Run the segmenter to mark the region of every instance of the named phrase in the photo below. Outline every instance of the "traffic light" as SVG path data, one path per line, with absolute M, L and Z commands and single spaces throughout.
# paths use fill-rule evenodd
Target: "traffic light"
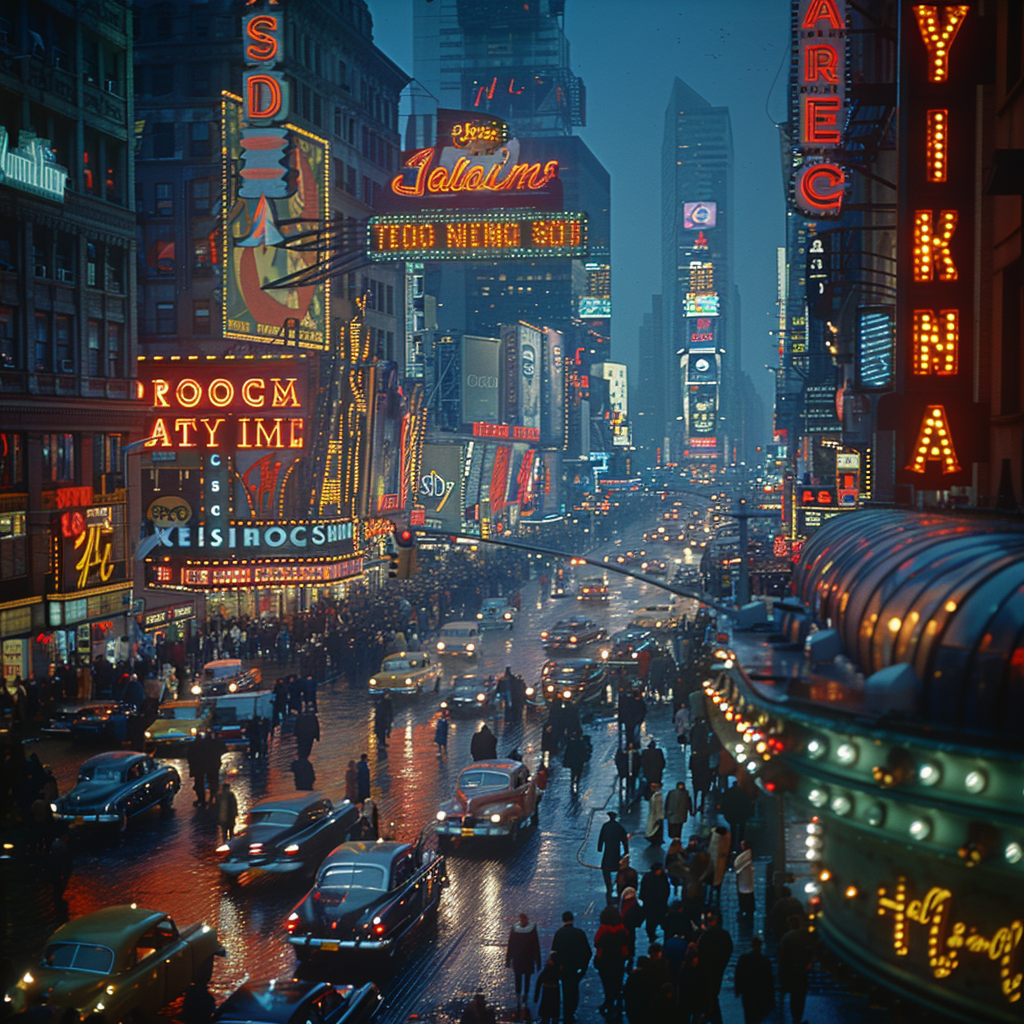
M 393 539 L 395 547 L 390 559 L 389 578 L 407 579 L 413 576 L 418 570 L 417 557 L 415 543 L 415 534 L 408 527 L 394 530 Z

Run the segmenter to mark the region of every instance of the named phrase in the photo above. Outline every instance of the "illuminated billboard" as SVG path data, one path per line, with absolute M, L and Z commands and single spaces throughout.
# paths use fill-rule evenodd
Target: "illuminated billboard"
M 565 440 L 565 353 L 563 337 L 560 331 L 548 328 L 545 336 L 541 408 L 542 415 L 541 430 L 542 441 L 546 445 L 561 447 Z
M 686 415 L 688 432 L 691 438 L 710 436 L 714 434 L 717 416 L 718 388 L 714 385 L 692 385 L 688 388 L 687 397 Z
M 511 140 L 509 125 L 503 119 L 478 111 L 473 111 L 438 108 L 436 115 L 437 137 L 437 149 L 442 151 L 449 147 L 462 151 L 463 155 L 476 157 L 493 154 Z
M 719 316 L 719 297 L 717 293 L 692 293 L 686 293 L 684 304 L 684 316 L 688 318 L 696 318 L 715 317 Z
M 393 362 L 378 362 L 374 368 L 374 392 L 370 438 L 371 447 L 369 471 L 370 498 L 368 514 L 372 516 L 403 510 L 405 504 L 402 493 L 402 429 L 407 410 L 407 403 L 398 384 L 397 364 Z
M 711 351 L 692 351 L 684 356 L 684 384 L 713 384 L 718 383 L 719 374 L 718 369 L 718 354 L 712 349 Z
M 276 289 L 263 286 L 314 265 L 319 256 L 314 251 L 294 251 L 284 247 L 289 237 L 315 229 L 329 219 L 329 143 L 294 126 L 255 128 L 244 126 L 241 99 L 225 95 L 222 103 L 224 263 L 223 330 L 225 338 L 326 350 L 328 345 L 329 283 Z M 268 165 L 267 153 L 275 157 Z
M 540 330 L 521 322 L 517 325 L 518 343 L 519 411 L 518 417 L 520 426 L 540 432 L 541 423 L 542 334 Z
M 497 423 L 499 416 L 501 342 L 497 339 L 465 335 L 462 339 L 461 382 L 461 418 L 463 424 L 478 423 Z
M 463 460 L 464 450 L 462 445 L 444 445 L 427 443 L 424 448 L 417 503 L 425 507 L 426 527 L 456 531 L 461 530 L 463 506 L 462 489 Z
M 368 221 L 368 257 L 374 261 L 401 260 L 463 260 L 505 258 L 582 257 L 587 254 L 587 216 L 583 213 L 540 214 L 526 209 L 500 211 L 434 211 L 418 214 L 373 216 Z
M 693 230 L 701 230 L 715 227 L 717 220 L 717 202 L 685 202 L 683 205 L 684 229 Z
M 713 347 L 715 343 L 716 320 L 709 317 L 700 317 L 687 321 L 687 328 L 689 332 L 689 348 Z
M 611 297 L 581 296 L 579 300 L 579 310 L 578 314 L 581 319 L 592 318 L 611 318 Z

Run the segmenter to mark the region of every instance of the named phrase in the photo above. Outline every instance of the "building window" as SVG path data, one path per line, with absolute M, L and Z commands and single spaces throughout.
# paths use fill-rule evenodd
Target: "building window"
M 100 325 L 98 321 L 90 320 L 87 324 L 87 377 L 98 377 L 102 375 L 102 365 L 100 331 Z
M 86 284 L 90 287 L 102 287 L 102 283 L 99 272 L 99 254 L 103 247 L 95 243 L 89 242 L 86 244 L 87 272 Z
M 119 323 L 109 323 L 107 329 L 107 377 L 118 380 L 122 375 L 122 353 L 123 347 L 124 325 Z
M 196 300 L 193 304 L 193 325 L 192 329 L 194 335 L 209 335 L 211 332 L 211 313 L 209 301 L 203 300 Z
M 154 159 L 173 158 L 175 153 L 175 126 L 173 122 L 160 122 L 152 125 L 152 155 Z
M 208 156 L 211 152 L 210 123 L 201 121 L 191 123 L 190 134 L 190 154 L 194 157 Z
M 105 273 L 106 289 L 111 292 L 123 294 L 125 290 L 124 283 L 125 251 L 119 247 L 107 246 L 105 250 Z
M 343 132 L 343 122 L 342 111 L 340 107 L 334 107 L 334 136 L 341 139 Z
M 386 290 L 386 307 L 385 312 L 389 315 L 394 315 L 394 285 L 387 285 Z
M 121 454 L 122 434 L 100 434 L 93 434 L 92 456 L 93 470 L 93 488 L 99 494 L 111 494 L 123 485 L 122 477 Z
M 322 97 L 318 94 L 313 94 L 313 100 L 312 119 L 315 125 L 321 126 L 323 122 L 323 108 Z
M 0 515 L 0 578 L 9 579 L 27 575 L 27 555 L 26 516 L 24 512 L 13 512 Z
M 189 93 L 193 96 L 204 96 L 209 94 L 211 86 L 211 64 L 207 62 L 200 62 L 191 65 L 190 72 Z
M 386 334 L 386 359 L 391 360 L 395 359 L 394 344 L 394 333 L 389 330 Z
M 209 11 L 199 5 L 192 8 L 192 35 L 196 38 L 204 38 L 209 35 L 210 21 Z
M 42 467 L 44 483 L 71 483 L 75 481 L 76 468 L 74 435 L 68 433 L 42 434 Z
M 155 186 L 155 211 L 157 215 L 164 216 L 169 216 L 173 214 L 173 187 L 171 183 L 157 183 Z
M 16 309 L 0 304 L 0 369 L 15 369 L 17 365 L 16 334 Z
M 153 65 L 150 72 L 151 92 L 153 96 L 169 95 L 174 90 L 174 69 L 172 65 L 161 64 L 163 65 Z
M 355 167 L 348 165 L 345 169 L 345 191 L 354 197 L 358 197 L 357 184 L 357 172 Z
M 73 372 L 74 367 L 72 355 L 72 320 L 70 316 L 64 315 L 57 315 L 55 319 L 56 366 L 57 372 L 68 373 Z
M 33 368 L 35 372 L 49 372 L 53 369 L 50 334 L 49 314 L 38 311 L 35 315 L 34 332 L 34 355 Z
M 0 434 L 0 488 L 8 489 L 24 485 L 24 465 L 23 452 L 24 440 L 22 434 L 5 432 Z
M 338 63 L 338 84 L 346 91 L 350 89 L 347 65 L 345 61 L 339 60 Z
M 156 305 L 156 334 L 167 335 L 176 333 L 176 320 L 175 307 L 173 303 L 158 303 Z

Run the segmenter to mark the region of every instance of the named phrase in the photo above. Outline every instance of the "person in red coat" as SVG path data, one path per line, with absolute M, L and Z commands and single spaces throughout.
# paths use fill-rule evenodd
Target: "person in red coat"
M 604 989 L 605 1000 L 598 1012 L 621 1011 L 624 968 L 630 953 L 628 932 L 623 924 L 621 915 L 616 907 L 609 905 L 600 914 L 600 924 L 594 938 L 595 962 Z

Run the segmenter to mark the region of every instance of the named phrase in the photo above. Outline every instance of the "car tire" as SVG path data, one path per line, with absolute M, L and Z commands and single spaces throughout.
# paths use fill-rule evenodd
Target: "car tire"
M 163 813 L 168 813 L 172 810 L 174 799 L 176 795 L 174 791 L 167 793 L 160 799 L 160 808 Z

